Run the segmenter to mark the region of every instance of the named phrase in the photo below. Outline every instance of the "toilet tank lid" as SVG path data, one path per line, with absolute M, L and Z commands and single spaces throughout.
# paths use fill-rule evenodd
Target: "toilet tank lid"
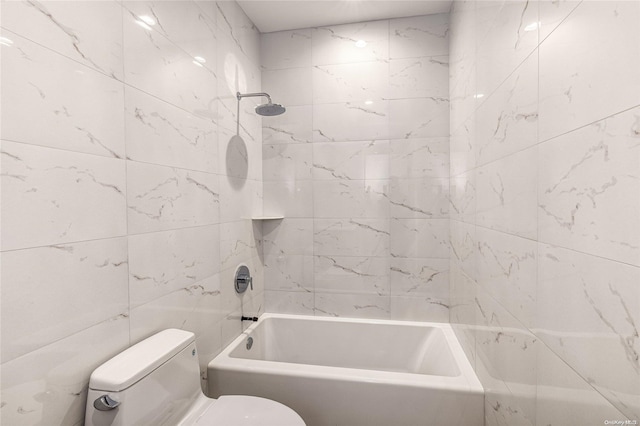
M 190 344 L 196 340 L 193 333 L 187 331 L 175 329 L 166 329 L 134 345 L 117 355 L 94 370 L 90 377 L 89 388 L 95 390 L 111 392 L 116 392 L 124 390 L 136 383 L 176 355 Z

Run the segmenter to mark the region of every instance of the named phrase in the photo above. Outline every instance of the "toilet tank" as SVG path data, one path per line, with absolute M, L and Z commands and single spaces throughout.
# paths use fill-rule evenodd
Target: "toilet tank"
M 85 420 L 85 426 L 172 425 L 186 412 L 201 393 L 198 360 L 193 333 L 175 329 L 167 329 L 152 336 L 122 352 L 99 367 L 93 372 L 90 378 Z M 93 402 L 105 395 L 119 403 L 117 407 L 107 411 L 96 410 Z

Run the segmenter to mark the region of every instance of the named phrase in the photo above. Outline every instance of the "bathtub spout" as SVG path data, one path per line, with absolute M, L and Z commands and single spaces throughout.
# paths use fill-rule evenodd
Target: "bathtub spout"
M 251 321 L 255 322 L 258 321 L 258 317 L 254 316 L 255 317 L 241 316 L 241 321 Z

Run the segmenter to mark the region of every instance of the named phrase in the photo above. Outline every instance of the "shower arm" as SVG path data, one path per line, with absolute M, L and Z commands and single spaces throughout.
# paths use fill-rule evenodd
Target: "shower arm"
M 272 102 L 269 94 L 263 92 L 257 93 L 252 93 L 242 94 L 239 92 L 236 93 L 239 102 L 241 98 L 248 97 L 265 97 L 268 99 L 268 103 L 271 104 Z
M 236 95 L 238 101 L 237 106 L 237 123 L 236 134 L 239 135 L 239 130 L 240 126 L 239 122 L 240 114 L 240 100 L 245 97 L 265 97 L 268 99 L 268 103 L 271 104 L 272 102 L 269 94 L 263 92 L 257 93 L 252 93 L 242 94 L 239 92 L 237 92 Z

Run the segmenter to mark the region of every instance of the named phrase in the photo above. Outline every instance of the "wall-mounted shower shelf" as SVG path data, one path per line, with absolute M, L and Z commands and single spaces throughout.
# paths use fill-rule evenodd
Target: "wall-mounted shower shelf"
M 251 217 L 251 220 L 259 221 L 270 220 L 279 220 L 284 219 L 284 216 L 253 216 L 255 217 Z

